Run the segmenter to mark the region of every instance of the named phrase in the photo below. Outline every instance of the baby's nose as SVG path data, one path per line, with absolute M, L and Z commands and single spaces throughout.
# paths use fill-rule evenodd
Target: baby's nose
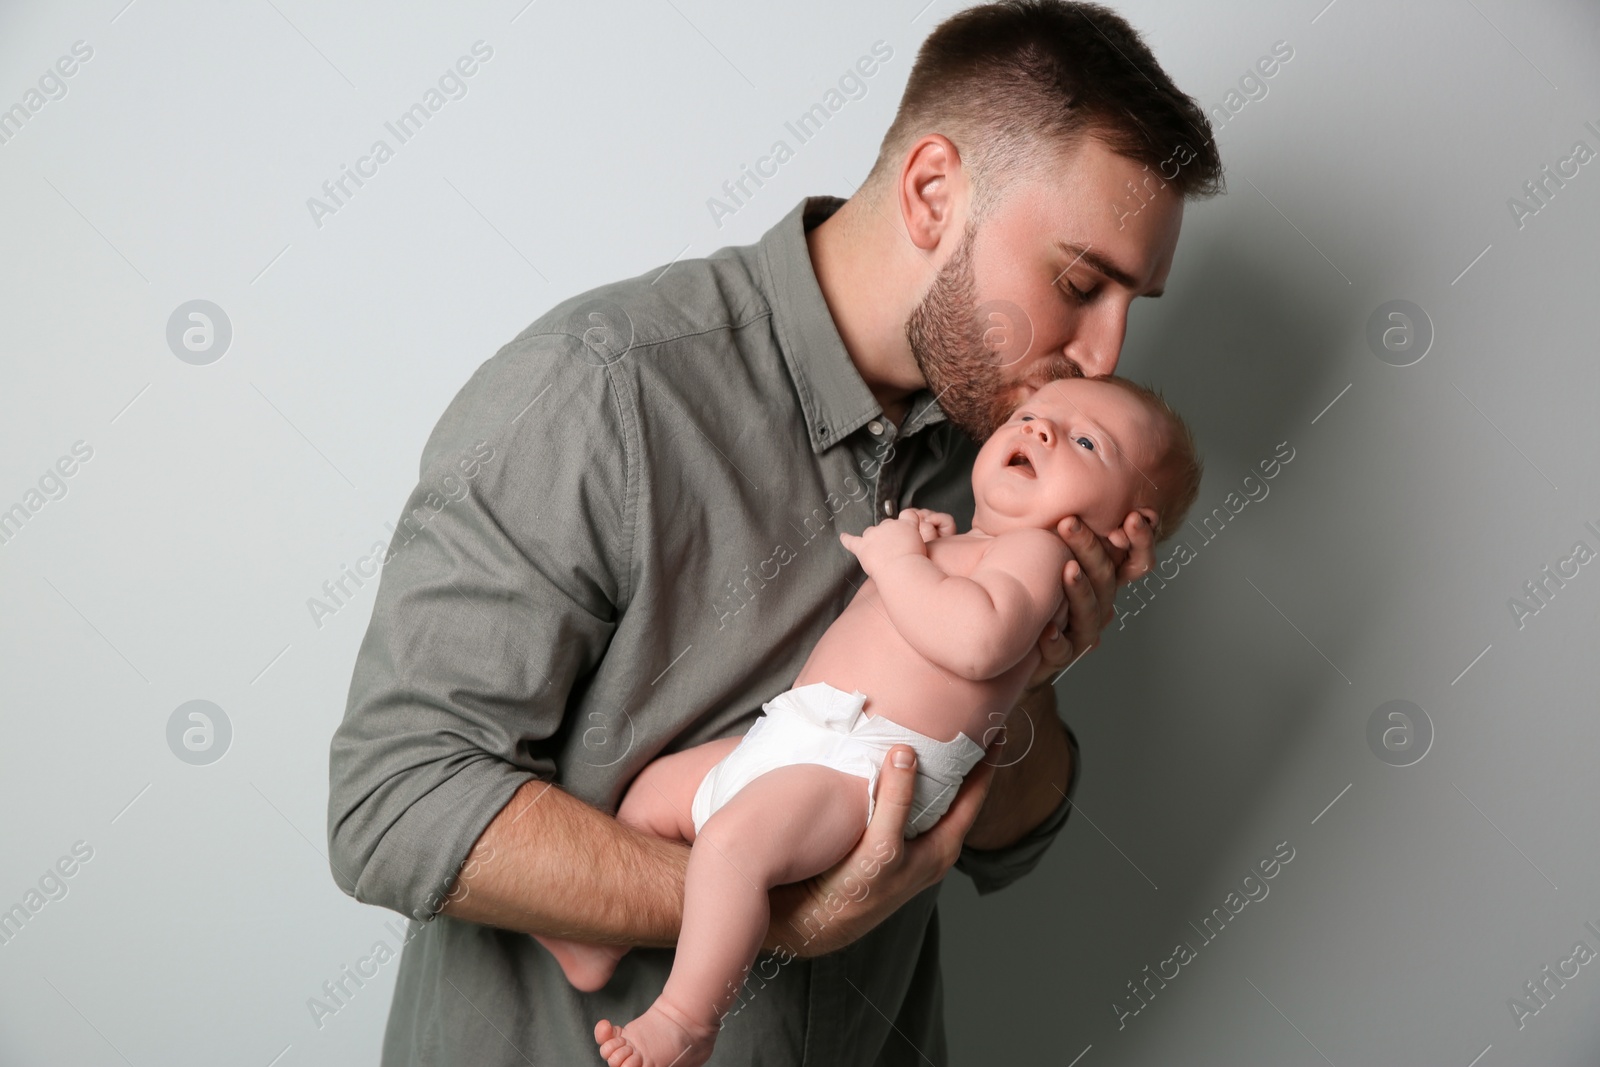
M 1034 420 L 1023 424 L 1023 430 L 1027 433 L 1037 434 L 1043 444 L 1049 444 L 1052 439 L 1050 427 L 1041 420 Z

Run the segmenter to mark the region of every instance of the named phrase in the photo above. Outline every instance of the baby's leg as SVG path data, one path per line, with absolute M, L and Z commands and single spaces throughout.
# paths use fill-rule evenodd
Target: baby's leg
M 817 764 L 797 764 L 768 771 L 746 786 L 706 821 L 692 850 L 685 881 L 684 916 L 673 968 L 662 994 L 644 1015 L 620 1028 L 603 1019 L 594 1031 L 601 1053 L 612 1067 L 696 1067 L 708 1059 L 723 1015 L 734 1001 L 746 972 L 754 960 L 770 922 L 769 890 L 775 886 L 800 881 L 835 865 L 859 841 L 866 824 L 867 780 Z
M 706 743 L 659 758 L 648 764 L 631 783 L 619 807 L 616 819 L 632 828 L 670 840 L 679 840 L 692 844 L 695 839 L 692 815 L 692 799 L 708 772 L 740 743 L 742 736 L 734 736 Z
M 737 745 L 742 737 L 736 736 L 702 744 L 652 761 L 635 777 L 618 808 L 617 820 L 631 828 L 662 838 L 692 842 L 695 837 L 691 812 L 692 798 L 708 771 Z M 605 987 L 628 946 L 590 944 L 571 940 L 535 935 L 536 939 L 556 957 L 570 983 L 580 991 L 593 992 Z

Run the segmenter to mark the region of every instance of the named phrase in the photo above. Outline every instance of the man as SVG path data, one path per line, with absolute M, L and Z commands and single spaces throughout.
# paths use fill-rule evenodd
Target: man
M 598 289 L 556 307 L 479 368 L 439 420 L 388 559 L 331 757 L 330 861 L 345 892 L 412 916 L 384 1046 L 384 1064 L 574 1064 L 594 1061 L 594 1021 L 637 1016 L 663 987 L 680 919 L 687 846 L 638 834 L 611 817 L 628 782 L 655 756 L 719 738 L 735 743 L 767 699 L 789 686 L 816 639 L 851 597 L 860 572 L 837 540 L 909 505 L 950 512 L 965 529 L 972 514 L 970 467 L 977 448 L 1026 381 L 1047 372 L 1109 373 L 1116 365 L 1131 301 L 1159 294 L 1171 264 L 1185 197 L 1216 191 L 1221 168 L 1204 114 L 1176 89 L 1126 22 L 1098 6 L 1019 0 L 961 12 L 925 41 L 873 171 L 852 199 L 807 198 L 759 241 Z M 1097 643 L 1117 585 L 1152 565 L 1151 532 L 1133 520 L 1107 544 L 1069 518 L 1066 629 L 1041 638 L 1047 661 L 940 823 L 912 842 L 903 841 L 915 770 L 885 763 L 873 820 L 857 849 L 830 873 L 773 891 L 770 937 L 719 1037 L 712 1064 L 903 1064 L 945 1062 L 936 896 L 952 863 L 990 893 L 1032 869 L 1066 818 L 1076 780 L 1076 746 L 1055 712 L 1050 678 Z M 578 994 L 530 933 L 634 946 L 603 991 Z

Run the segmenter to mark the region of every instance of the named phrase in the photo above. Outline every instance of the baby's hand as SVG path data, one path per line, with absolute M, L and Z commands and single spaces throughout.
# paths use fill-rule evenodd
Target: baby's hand
M 944 536 L 953 536 L 957 532 L 953 517 L 949 514 L 922 508 L 909 508 L 900 512 L 899 518 L 905 519 L 909 516 L 915 516 L 918 523 L 919 533 L 924 542 L 930 542 Z
M 856 555 L 864 570 L 870 577 L 881 567 L 892 560 L 909 555 L 927 556 L 927 552 L 919 527 L 922 520 L 915 512 L 920 509 L 911 509 L 892 519 L 886 519 L 869 528 L 860 537 L 840 531 L 840 539 L 845 548 Z

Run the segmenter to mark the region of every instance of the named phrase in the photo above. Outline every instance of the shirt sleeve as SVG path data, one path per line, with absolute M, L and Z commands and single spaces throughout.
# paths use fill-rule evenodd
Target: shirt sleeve
M 991 850 L 977 849 L 964 845 L 954 866 L 971 877 L 980 897 L 998 891 L 1030 872 L 1036 867 L 1068 818 L 1081 773 L 1078 743 L 1070 728 L 1065 728 L 1072 762 L 1072 772 L 1063 800 L 1038 826 L 1016 842 L 1004 848 Z
M 558 776 L 555 742 L 574 683 L 596 669 L 629 594 L 633 428 L 626 385 L 570 335 L 529 333 L 520 337 L 478 368 L 443 413 L 424 449 L 419 480 L 383 560 L 372 618 L 356 659 L 345 714 L 330 746 L 329 858 L 336 884 L 353 897 L 424 921 L 438 911 L 473 843 L 523 782 Z

